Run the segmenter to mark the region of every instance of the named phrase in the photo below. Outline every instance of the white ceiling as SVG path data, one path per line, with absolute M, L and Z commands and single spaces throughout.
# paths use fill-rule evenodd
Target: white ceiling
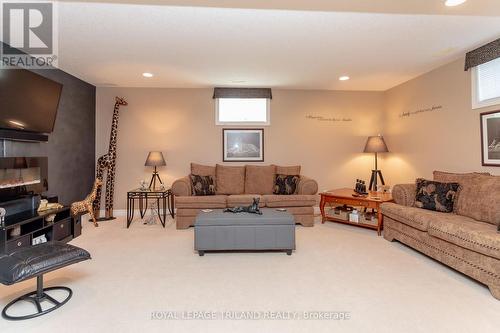
M 465 52 L 500 36 L 500 0 L 469 0 L 463 8 L 444 8 L 441 0 L 427 0 L 269 1 L 147 1 L 126 1 L 90 2 L 63 1 L 59 5 L 59 68 L 98 86 L 111 85 L 134 87 L 185 87 L 250 86 L 313 89 L 361 90 L 385 90 L 462 56 Z M 338 81 L 339 75 L 349 75 L 352 80 L 343 82 Z M 140 75 L 144 72 L 151 72 L 156 75 L 148 80 Z M 166 4 L 187 4 L 193 6 L 171 6 Z M 386 4 L 375 8 L 373 3 Z

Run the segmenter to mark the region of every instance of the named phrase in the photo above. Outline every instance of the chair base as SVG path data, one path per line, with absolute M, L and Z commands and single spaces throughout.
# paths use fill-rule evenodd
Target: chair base
M 6 305 L 2 312 L 2 317 L 7 320 L 17 321 L 30 319 L 44 315 L 53 311 L 61 307 L 68 302 L 71 298 L 73 293 L 71 289 L 66 287 L 59 286 L 46 288 L 43 288 L 43 283 L 42 276 L 38 276 L 37 290 L 24 295 L 17 298 Z M 32 314 L 21 316 L 12 316 L 7 313 L 8 309 L 14 305 L 18 303 L 24 301 L 29 302 L 33 304 L 36 308 L 37 312 Z M 65 290 L 68 294 L 64 299 L 60 301 L 47 294 L 46 291 L 52 291 L 55 290 Z M 43 302 L 49 302 L 53 304 L 53 306 L 43 310 L 41 304 Z

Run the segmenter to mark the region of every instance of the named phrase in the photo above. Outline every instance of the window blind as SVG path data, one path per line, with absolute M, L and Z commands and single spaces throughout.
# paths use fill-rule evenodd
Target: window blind
M 500 57 L 494 60 L 477 66 L 477 98 L 479 102 L 481 102 L 493 99 L 500 97 Z

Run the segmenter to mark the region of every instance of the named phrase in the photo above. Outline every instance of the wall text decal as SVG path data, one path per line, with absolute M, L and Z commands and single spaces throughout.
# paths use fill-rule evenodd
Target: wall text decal
M 428 112 L 432 112 L 439 111 L 443 109 L 443 106 L 441 105 L 433 105 L 433 106 L 428 108 L 420 109 L 413 111 L 403 112 L 399 114 L 400 119 L 401 118 L 405 118 L 415 115 Z
M 306 119 L 310 119 L 319 121 L 336 122 L 351 122 L 353 121 L 352 118 L 343 118 L 329 117 L 310 115 L 308 115 L 307 114 Z

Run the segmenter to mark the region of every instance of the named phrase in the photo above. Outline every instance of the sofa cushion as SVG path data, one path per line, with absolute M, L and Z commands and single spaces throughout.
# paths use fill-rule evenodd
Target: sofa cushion
M 485 175 L 491 175 L 488 173 L 478 173 L 474 172 L 468 173 L 453 173 L 441 171 L 433 171 L 433 178 L 435 181 L 452 183 L 450 182 L 456 182 L 463 186 L 470 184 L 474 182 L 478 176 Z
M 213 177 L 209 175 L 207 176 L 203 176 L 192 174 L 190 176 L 192 187 L 191 185 L 193 195 L 198 196 L 215 195 L 215 186 Z
M 216 169 L 216 194 L 244 194 L 245 177 L 245 166 L 226 166 L 217 164 Z
M 457 213 L 458 209 L 458 203 L 461 191 L 465 188 L 467 188 L 475 183 L 481 175 L 489 175 L 489 173 L 479 173 L 475 172 L 465 173 L 453 173 L 441 171 L 433 171 L 433 180 L 441 182 L 455 182 L 460 184 L 460 188 L 456 198 L 454 208 L 454 212 Z
M 209 208 L 213 209 L 218 208 L 226 208 L 226 195 L 212 195 L 210 196 L 180 196 L 175 198 L 175 204 L 176 208 Z
M 202 176 L 212 176 L 215 181 L 216 175 L 216 167 L 214 166 L 209 166 L 193 163 L 191 163 L 191 174 Z
M 316 195 L 264 195 L 263 198 L 266 206 L 271 208 L 276 207 L 302 207 L 315 206 L 316 202 Z
M 272 165 L 268 166 L 263 166 L 247 165 L 245 173 L 245 193 L 248 194 L 256 193 L 259 194 L 273 194 L 274 179 L 276 172 L 276 166 Z
M 479 221 L 487 222 L 496 225 L 500 224 L 500 176 L 495 176 L 481 175 L 476 178 L 475 183 L 468 186 L 464 186 L 460 191 L 457 201 L 457 206 L 455 212 L 460 215 L 469 217 Z
M 416 207 L 434 211 L 449 213 L 453 212 L 454 202 L 460 185 L 457 183 L 444 183 L 435 181 L 431 181 L 420 178 L 416 180 L 416 192 L 415 205 Z
M 276 174 L 289 175 L 300 175 L 301 167 L 300 165 L 296 166 L 276 166 Z
M 255 198 L 259 198 L 260 199 L 259 203 L 259 207 L 263 207 L 265 206 L 265 202 L 261 195 L 257 194 L 244 194 L 240 195 L 231 195 L 227 196 L 227 207 L 246 206 L 250 205 L 253 203 L 253 199 Z
M 429 235 L 436 237 L 467 249 L 499 259 L 500 259 L 500 237 L 496 230 L 496 226 L 486 223 L 476 221 L 470 218 L 453 214 L 445 214 L 444 218 L 430 220 L 428 231 Z
M 454 216 L 457 215 L 451 214 L 431 211 L 415 207 L 410 207 L 397 204 L 393 203 L 383 203 L 381 206 L 382 214 L 387 216 L 392 219 L 409 226 L 422 231 L 427 231 L 429 226 L 430 221 L 435 219 L 439 220 L 444 218 L 449 215 Z
M 296 193 L 298 184 L 300 180 L 300 176 L 298 175 L 289 175 L 277 174 L 275 178 L 275 181 L 273 194 L 280 195 L 291 195 Z

